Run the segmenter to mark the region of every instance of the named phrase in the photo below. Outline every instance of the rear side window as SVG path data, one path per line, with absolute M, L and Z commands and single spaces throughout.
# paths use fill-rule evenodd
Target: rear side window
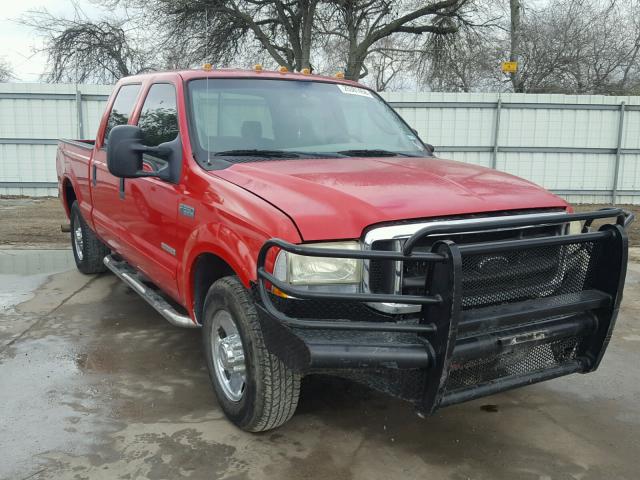
M 103 144 L 106 144 L 108 140 L 109 134 L 113 127 L 127 124 L 134 107 L 138 95 L 141 87 L 141 84 L 132 84 L 130 85 L 124 85 L 119 89 L 112 107 L 108 120 Z
M 150 146 L 156 146 L 162 143 L 174 140 L 178 134 L 178 123 L 175 87 L 171 84 L 153 84 L 150 89 L 144 102 L 138 123 L 143 135 L 144 144 Z

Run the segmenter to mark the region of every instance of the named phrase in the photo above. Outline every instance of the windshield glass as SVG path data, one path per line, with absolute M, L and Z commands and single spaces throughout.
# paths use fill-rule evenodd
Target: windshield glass
M 199 79 L 188 82 L 189 91 L 192 135 L 197 137 L 194 143 L 198 156 L 203 155 L 205 159 L 215 155 L 261 155 L 263 151 L 277 157 L 278 152 L 295 152 L 299 154 L 318 154 L 348 156 L 429 155 L 424 146 L 407 125 L 379 98 L 366 89 L 350 86 L 321 82 L 242 79 Z

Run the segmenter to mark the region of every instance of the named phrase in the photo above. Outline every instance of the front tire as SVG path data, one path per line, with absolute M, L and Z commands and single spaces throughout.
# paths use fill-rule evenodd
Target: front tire
M 100 241 L 84 220 L 81 214 L 78 202 L 74 201 L 70 209 L 71 227 L 71 244 L 76 265 L 79 271 L 85 274 L 101 273 L 106 271 L 107 269 L 103 262 L 105 256 L 110 253 L 109 249 Z
M 203 320 L 203 341 L 209 375 L 221 408 L 230 421 L 243 430 L 254 432 L 266 431 L 281 426 L 293 416 L 298 403 L 301 375 L 288 368 L 274 355 L 266 349 L 260 325 L 252 298 L 237 277 L 223 277 L 210 287 L 205 300 Z

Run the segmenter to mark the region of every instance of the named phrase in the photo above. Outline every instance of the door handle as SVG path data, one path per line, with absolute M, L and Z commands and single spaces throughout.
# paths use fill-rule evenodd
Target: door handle
M 97 184 L 97 167 L 94 162 L 92 166 L 92 175 L 91 173 L 92 181 L 92 185 L 95 187 Z

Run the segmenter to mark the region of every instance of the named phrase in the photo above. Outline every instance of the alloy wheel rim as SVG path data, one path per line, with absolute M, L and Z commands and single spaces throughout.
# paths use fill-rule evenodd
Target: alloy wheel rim
M 237 402 L 241 400 L 246 386 L 246 372 L 245 353 L 237 326 L 230 312 L 224 310 L 220 310 L 213 316 L 211 340 L 215 375 L 224 394 L 230 401 Z
M 77 217 L 75 222 L 76 226 L 73 233 L 74 247 L 78 260 L 83 261 L 83 236 L 82 229 Z

